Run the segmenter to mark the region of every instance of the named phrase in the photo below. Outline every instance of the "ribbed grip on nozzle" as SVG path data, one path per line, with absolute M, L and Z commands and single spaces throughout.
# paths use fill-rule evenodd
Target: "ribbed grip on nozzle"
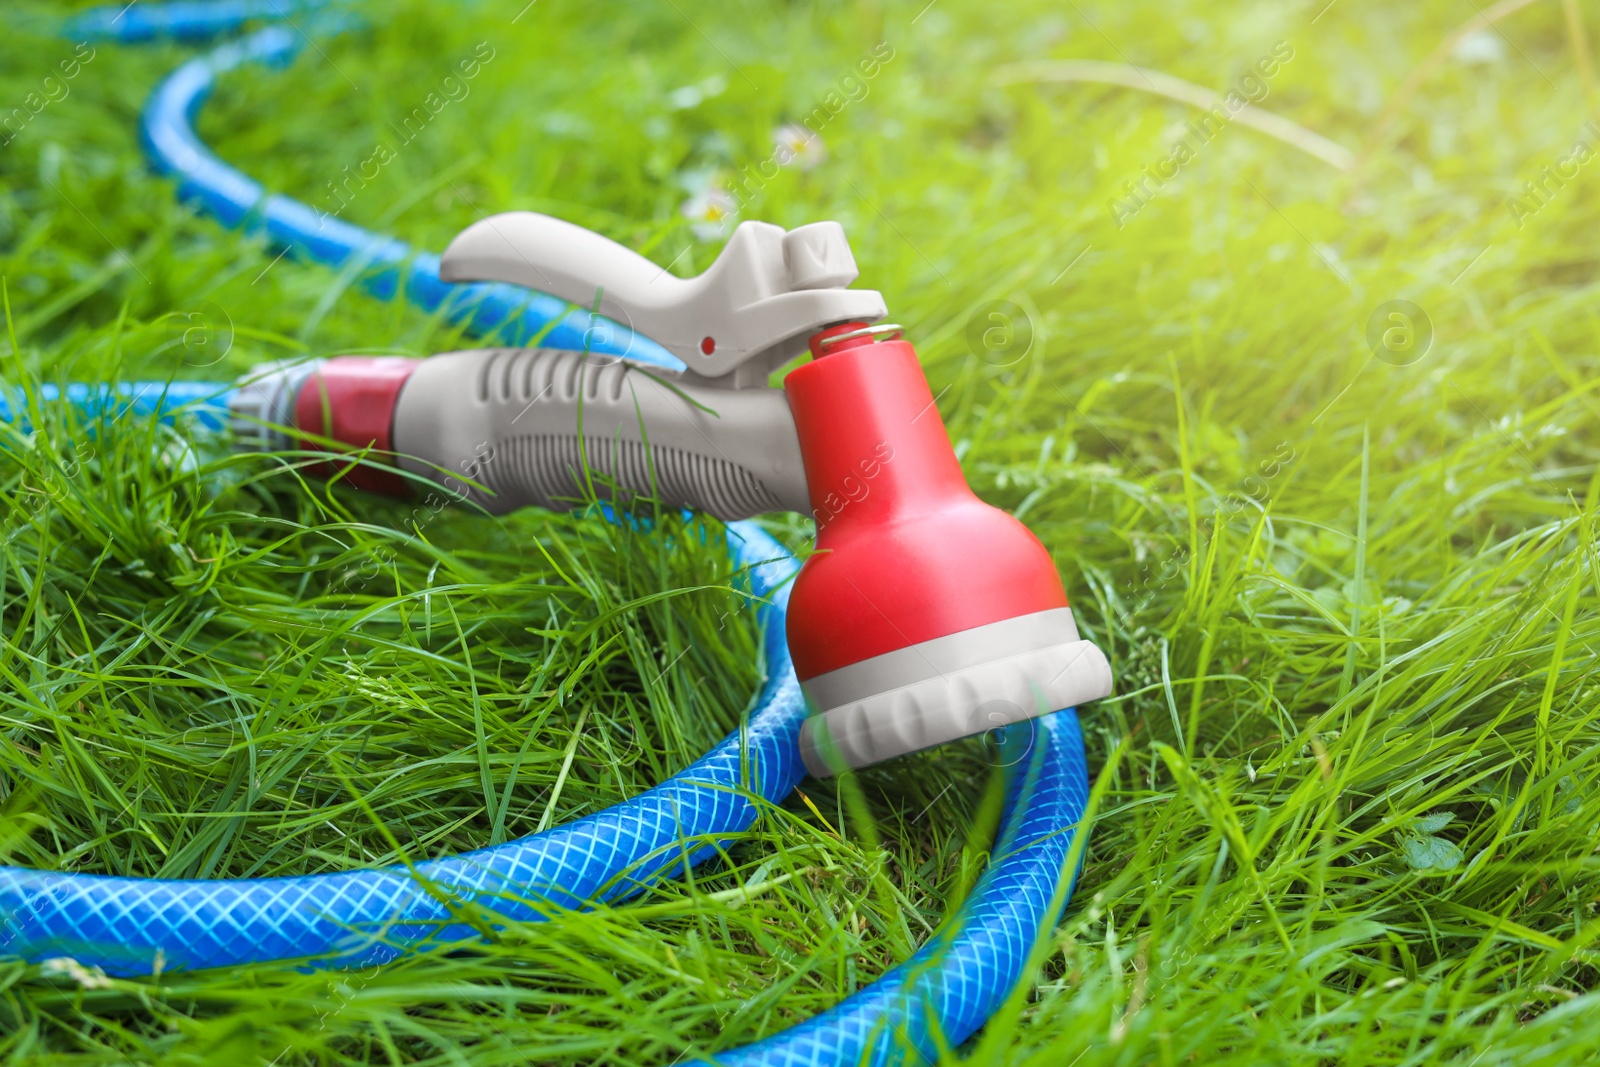
M 502 439 L 497 447 L 485 453 L 478 479 L 488 492 L 470 488 L 469 495 L 476 503 L 496 509 L 509 500 L 560 510 L 588 495 L 590 487 L 599 499 L 614 499 L 616 488 L 631 496 L 650 496 L 670 506 L 700 510 L 730 520 L 777 510 L 782 506 L 774 491 L 748 470 L 726 458 L 628 440 L 612 440 L 598 435 L 582 437 L 532 433 Z
M 695 508 L 729 521 L 775 510 L 804 510 L 806 499 L 804 471 L 787 399 L 779 389 L 719 389 L 693 384 L 613 358 L 562 350 L 493 349 L 441 354 L 421 363 L 403 389 L 394 417 L 394 448 L 406 468 L 437 481 L 451 494 L 499 514 L 530 505 L 562 510 L 585 498 L 620 501 L 647 496 L 665 506 Z

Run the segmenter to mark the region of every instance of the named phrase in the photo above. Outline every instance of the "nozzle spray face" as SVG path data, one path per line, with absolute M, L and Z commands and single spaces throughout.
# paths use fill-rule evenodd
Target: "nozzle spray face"
M 1054 562 L 1037 538 L 1012 516 L 977 499 L 965 481 L 913 348 L 902 339 L 877 340 L 876 329 L 852 322 L 825 331 L 812 341 L 814 360 L 789 374 L 784 385 L 795 417 L 817 531 L 817 550 L 798 575 L 790 600 L 788 639 L 798 675 L 815 712 L 801 732 L 802 759 L 816 776 L 862 766 L 1110 695 L 1110 665 L 1096 645 L 1080 639 Z

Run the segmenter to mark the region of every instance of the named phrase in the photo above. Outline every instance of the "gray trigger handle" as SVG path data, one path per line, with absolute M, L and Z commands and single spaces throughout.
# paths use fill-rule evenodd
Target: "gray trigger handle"
M 394 413 L 393 442 L 403 466 L 499 515 L 527 505 L 563 510 L 592 493 L 601 499 L 651 496 L 667 506 L 700 509 L 728 522 L 773 510 L 807 511 L 809 505 L 796 430 L 784 393 L 772 388 L 727 389 L 675 379 L 611 357 L 549 349 L 487 349 L 441 354 L 423 361 L 405 384 Z
M 716 261 L 701 275 L 685 280 L 607 238 L 576 225 L 534 212 L 511 212 L 482 219 L 456 237 L 441 256 L 440 277 L 450 282 L 499 281 L 543 291 L 579 306 L 596 310 L 651 338 L 682 360 L 693 378 L 730 387 L 764 387 L 768 373 L 805 349 L 808 338 L 824 327 L 846 321 L 876 322 L 887 314 L 883 298 L 877 291 L 846 289 L 859 273 L 842 227 L 836 222 L 819 222 L 790 230 L 753 220 L 740 223 Z

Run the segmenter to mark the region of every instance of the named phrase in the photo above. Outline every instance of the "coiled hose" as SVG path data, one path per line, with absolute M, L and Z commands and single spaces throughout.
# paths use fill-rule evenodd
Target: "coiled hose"
M 347 964 L 381 962 L 415 944 L 473 937 L 485 913 L 520 921 L 619 897 L 713 855 L 720 841 L 751 826 L 762 804 L 783 801 L 803 774 L 795 741 L 806 711 L 783 636 L 788 582 L 796 563 L 773 538 L 749 522 L 729 526 L 730 551 L 749 571 L 752 592 L 769 600 L 762 612 L 768 677 L 748 721 L 687 769 L 640 796 L 566 825 L 495 847 L 411 866 L 304 877 L 223 881 L 154 880 L 67 874 L 0 867 L 0 952 L 36 961 L 66 955 L 118 975 L 306 958 Z M 800 1067 L 901 1062 L 959 1044 L 977 1030 L 1018 983 L 1037 939 L 1057 922 L 1077 873 L 1068 858 L 1089 797 L 1084 748 L 1076 713 L 1070 709 L 1033 721 L 1027 751 L 1010 775 L 1001 827 L 989 866 L 959 910 L 915 956 L 825 1013 L 763 1041 L 715 1056 L 718 1064 Z M 541 334 L 546 346 L 583 347 L 592 319 L 551 298 L 506 286 L 448 286 L 437 279 L 437 259 L 339 220 L 322 220 L 304 204 L 271 194 L 212 154 L 195 135 L 191 121 L 220 73 L 249 60 L 284 61 L 296 50 L 288 32 L 271 26 L 178 67 L 152 94 L 142 120 L 143 141 L 155 167 L 179 180 L 179 192 L 227 224 L 255 226 L 299 258 L 362 270 L 365 288 L 384 299 L 400 293 L 426 309 L 442 311 L 469 331 L 511 343 Z M 69 33 L 131 41 L 165 37 L 196 39 L 232 31 L 248 19 L 325 6 L 304 0 L 227 0 L 95 9 L 75 18 Z M 632 357 L 671 365 L 667 353 L 622 333 Z

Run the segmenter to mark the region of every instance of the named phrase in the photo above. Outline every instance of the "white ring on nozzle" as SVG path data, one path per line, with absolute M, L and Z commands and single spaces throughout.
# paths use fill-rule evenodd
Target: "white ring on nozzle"
M 799 740 L 803 763 L 814 776 L 826 777 L 840 770 L 858 768 L 1111 695 L 1114 686 L 1109 661 L 1096 645 L 1080 638 L 1070 608 L 1063 607 L 1002 620 L 887 652 L 805 680 L 801 685 L 814 712 L 802 727 Z
M 301 387 L 324 364 L 323 360 L 302 361 L 290 359 L 259 365 L 237 382 L 229 403 L 230 423 L 236 446 L 242 451 L 276 452 L 296 448 L 296 438 L 287 431 L 295 426 L 295 404 Z

